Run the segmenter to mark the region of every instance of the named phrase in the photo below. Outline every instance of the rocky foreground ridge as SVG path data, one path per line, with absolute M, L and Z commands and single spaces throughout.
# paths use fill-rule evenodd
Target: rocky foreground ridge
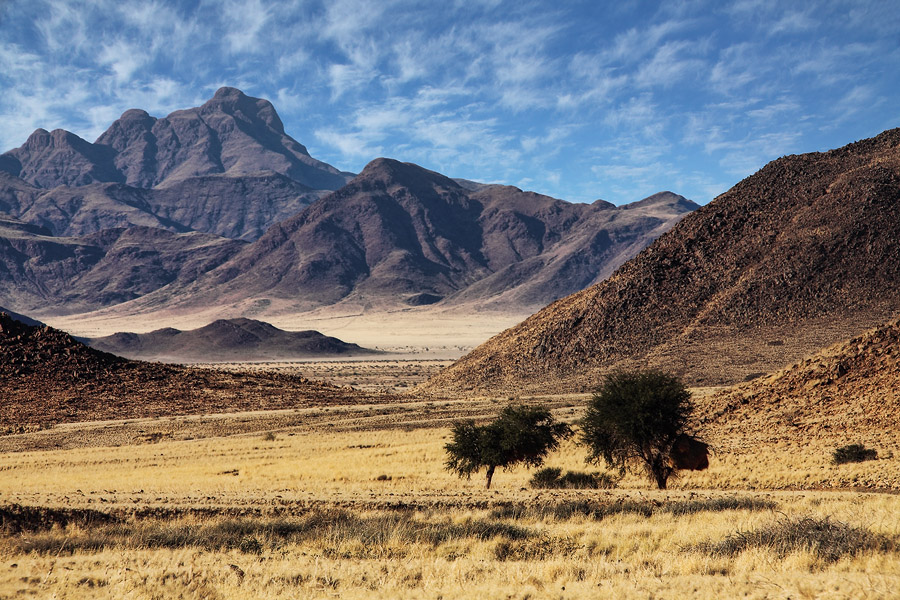
M 814 351 L 890 320 L 900 309 L 900 200 L 900 128 L 835 150 L 787 157 L 774 161 L 684 219 L 607 280 L 552 304 L 517 326 L 496 336 L 432 379 L 424 388 L 435 392 L 485 390 L 591 389 L 612 368 L 651 365 L 677 372 L 694 385 L 731 383 L 779 369 Z
M 843 437 L 847 443 L 876 439 L 885 435 L 895 438 L 900 410 L 900 318 L 883 326 L 874 328 L 851 340 L 835 344 L 779 371 L 727 389 L 712 396 L 704 405 L 702 427 L 713 430 L 720 439 L 742 438 L 747 441 L 784 442 L 812 436 Z M 754 437 L 747 439 L 747 432 L 754 432 Z M 877 445 L 890 441 L 882 438 Z

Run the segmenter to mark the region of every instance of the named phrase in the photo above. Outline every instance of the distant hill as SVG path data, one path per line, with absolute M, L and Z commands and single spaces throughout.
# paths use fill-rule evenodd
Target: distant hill
M 146 299 L 156 305 L 202 306 L 214 302 L 240 303 L 256 298 L 285 300 L 301 311 L 341 302 L 367 307 L 404 307 L 441 302 L 445 305 L 469 304 L 535 308 L 600 280 L 697 206 L 692 202 L 672 193 L 659 194 L 642 202 L 620 207 L 601 201 L 590 204 L 575 204 L 505 186 L 481 186 L 473 192 L 447 177 L 412 164 L 378 158 L 349 184 L 268 230 L 265 235 L 216 269 L 193 282 L 172 286 Z
M 261 321 L 241 318 L 216 321 L 198 329 L 183 331 L 172 328 L 166 328 L 143 334 L 133 333 L 117 333 L 110 336 L 86 339 L 86 343 L 94 348 L 129 358 L 195 362 L 218 361 L 284 360 L 315 357 L 372 355 L 377 352 L 313 331 L 288 332 Z
M 519 325 L 495 337 L 428 382 L 427 390 L 513 389 L 589 389 L 598 384 L 603 373 L 618 366 L 656 366 L 675 371 L 694 384 L 730 383 L 775 370 L 820 348 L 885 322 L 900 311 L 900 170 L 900 128 L 833 151 L 784 157 L 772 162 L 707 205 L 695 211 L 605 281 L 548 306 Z
M 364 394 L 284 374 L 226 372 L 133 361 L 87 347 L 67 334 L 49 327 L 31 327 L 0 313 L 0 388 L 3 400 L 0 404 L 0 431 L 12 433 L 55 423 L 175 415 L 291 408 L 340 402 L 366 402 L 372 399 Z

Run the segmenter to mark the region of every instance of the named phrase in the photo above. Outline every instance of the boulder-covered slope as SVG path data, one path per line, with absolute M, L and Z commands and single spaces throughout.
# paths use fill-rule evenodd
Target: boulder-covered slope
M 894 129 L 833 151 L 781 157 L 687 217 L 603 282 L 552 304 L 517 326 L 499 334 L 432 379 L 425 387 L 432 390 L 547 389 L 591 389 L 611 368 L 653 365 L 677 372 L 695 384 L 729 383 L 775 370 L 809 353 L 886 321 L 900 310 L 900 193 L 900 129 Z
M 784 369 L 726 389 L 711 396 L 702 402 L 700 424 L 705 430 L 713 431 L 720 440 L 738 439 L 749 444 L 757 442 L 793 442 L 825 437 L 840 440 L 842 444 L 865 442 L 879 445 L 895 441 L 900 410 L 900 320 L 895 319 L 883 326 L 874 328 L 851 340 L 838 343 L 819 351 Z
M 170 360 L 194 362 L 219 361 L 293 360 L 298 358 L 371 355 L 375 352 L 333 337 L 326 336 L 316 331 L 285 331 L 265 322 L 243 318 L 218 320 L 198 329 L 184 331 L 172 328 L 165 328 L 146 333 L 122 332 L 103 337 L 86 339 L 86 343 L 94 348 L 129 358 L 149 360 Z
M 187 286 L 170 286 L 148 301 L 204 305 L 214 298 L 234 303 L 256 299 L 281 299 L 300 311 L 338 302 L 353 302 L 364 307 L 406 306 L 443 301 L 445 305 L 468 303 L 504 303 L 517 309 L 534 308 L 602 278 L 697 206 L 676 194 L 665 193 L 639 203 L 619 207 L 600 201 L 590 205 L 571 203 L 505 186 L 482 186 L 473 192 L 444 176 L 412 164 L 377 158 L 346 186 L 277 225 L 222 266 Z

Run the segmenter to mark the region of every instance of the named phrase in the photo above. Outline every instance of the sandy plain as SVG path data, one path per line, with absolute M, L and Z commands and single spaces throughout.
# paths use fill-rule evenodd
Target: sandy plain
M 489 418 L 511 400 L 537 401 L 551 406 L 557 418 L 576 423 L 584 408 L 585 394 L 530 398 L 423 399 L 410 396 L 379 404 L 58 425 L 43 431 L 0 437 L 0 511 L 4 531 L 0 539 L 0 597 L 5 598 L 486 598 L 893 598 L 900 587 L 900 463 L 897 439 L 883 440 L 877 461 L 835 466 L 828 459 L 837 439 L 821 439 L 814 444 L 749 448 L 712 437 L 716 450 L 709 471 L 682 474 L 667 491 L 654 490 L 640 474 L 626 474 L 612 490 L 537 490 L 528 485 L 532 472 L 521 468 L 496 473 L 492 490 L 485 490 L 481 478 L 459 479 L 445 472 L 443 447 L 455 418 Z M 570 439 L 546 464 L 575 471 L 603 471 L 602 465 L 585 465 L 583 448 Z M 379 382 L 393 388 L 408 375 L 396 367 Z M 792 543 L 797 530 L 812 524 L 809 543 Z M 695 390 L 700 404 L 710 390 Z M 769 533 L 773 540 L 752 542 Z
M 350 307 L 299 313 L 275 311 L 257 315 L 238 310 L 230 311 L 227 306 L 202 311 L 129 314 L 106 310 L 86 314 L 40 317 L 45 323 L 77 336 L 100 337 L 123 331 L 144 333 L 168 326 L 184 330 L 202 327 L 217 319 L 244 316 L 260 319 L 287 331 L 313 330 L 368 348 L 384 351 L 394 358 L 455 360 L 494 335 L 518 323 L 528 316 L 527 312 L 482 311 L 463 307 L 448 309 L 422 307 L 388 311 L 363 311 Z

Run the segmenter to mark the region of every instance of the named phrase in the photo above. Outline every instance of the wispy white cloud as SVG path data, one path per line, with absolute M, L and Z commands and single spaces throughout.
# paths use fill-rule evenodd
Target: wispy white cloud
M 829 147 L 897 125 L 897 109 L 888 101 L 898 90 L 900 16 L 882 0 L 828 0 L 813 7 L 768 0 L 629 2 L 599 7 L 595 2 L 548 3 L 489 0 L 429 4 L 411 0 L 288 0 L 270 3 L 263 0 L 41 0 L 0 2 L 0 109 L 2 150 L 20 145 L 33 129 L 63 127 L 92 140 L 127 108 L 141 107 L 158 116 L 204 102 L 219 85 L 231 85 L 273 100 L 289 133 L 341 168 L 356 170 L 377 155 L 389 155 L 462 177 L 523 183 L 561 197 L 635 199 L 634 190 L 685 185 L 687 195 L 700 196 L 786 152 Z

